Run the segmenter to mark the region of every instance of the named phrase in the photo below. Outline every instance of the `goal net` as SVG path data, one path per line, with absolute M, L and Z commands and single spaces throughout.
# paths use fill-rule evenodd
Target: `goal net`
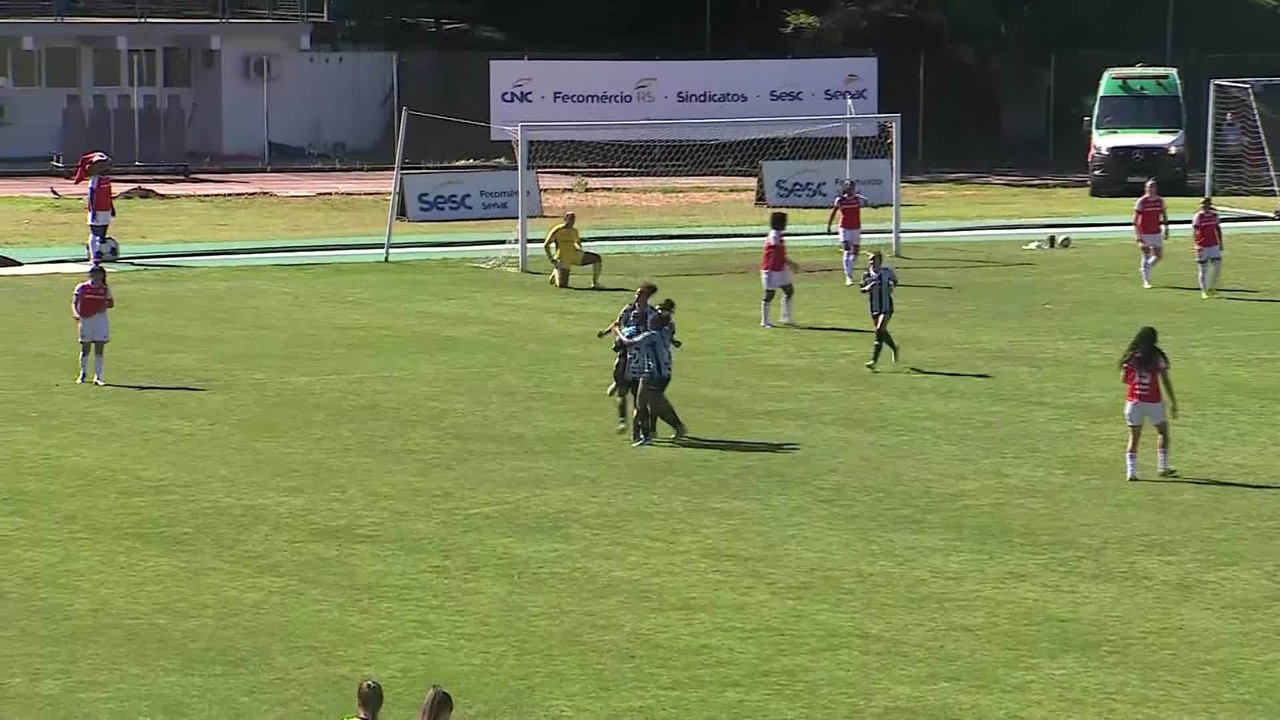
M 1216 79 L 1211 82 L 1207 125 L 1205 195 L 1217 198 L 1221 209 L 1247 215 L 1274 216 L 1280 206 L 1280 185 L 1277 178 L 1274 152 L 1280 139 L 1280 78 L 1256 79 Z
M 572 210 L 587 243 L 617 243 L 635 248 L 711 247 L 732 244 L 766 234 L 768 209 L 786 209 L 790 214 L 790 239 L 824 241 L 828 216 L 843 183 L 851 179 L 872 204 L 886 208 L 865 213 L 864 243 L 891 242 L 895 255 L 900 249 L 900 188 L 899 115 L 843 115 L 808 117 L 659 121 L 522 123 L 511 132 L 517 161 L 517 227 L 513 241 L 500 249 L 489 265 L 530 270 L 529 242 L 540 243 L 547 230 Z

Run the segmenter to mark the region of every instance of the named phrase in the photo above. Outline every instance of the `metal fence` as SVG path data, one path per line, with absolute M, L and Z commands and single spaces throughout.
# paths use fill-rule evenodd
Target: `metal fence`
M 124 20 L 169 19 L 191 19 L 250 20 L 257 19 L 315 21 L 328 21 L 331 0 L 0 0 L 0 19 L 120 19 Z

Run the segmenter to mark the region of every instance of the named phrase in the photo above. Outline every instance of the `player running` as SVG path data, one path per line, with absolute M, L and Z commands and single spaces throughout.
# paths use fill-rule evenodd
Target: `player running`
M 761 275 L 764 292 L 762 304 L 761 328 L 773 328 L 770 316 L 771 303 L 779 288 L 784 293 L 782 323 L 789 325 L 794 324 L 792 306 L 794 292 L 792 272 L 799 272 L 799 266 L 787 257 L 784 234 L 786 229 L 788 216 L 785 212 L 775 211 L 770 214 L 770 229 L 764 248 L 761 266 Z
M 115 307 L 114 299 L 106 280 L 106 271 L 101 265 L 94 265 L 89 272 L 89 280 L 76 285 L 72 303 L 73 317 L 78 321 L 80 349 L 80 373 L 76 382 L 81 385 L 87 381 L 90 348 L 94 349 L 95 365 L 94 385 L 103 386 L 104 358 L 105 346 L 109 339 L 108 309 Z
M 1142 252 L 1141 271 L 1144 289 L 1151 289 L 1151 270 L 1162 259 L 1162 248 L 1169 235 L 1169 225 L 1166 202 L 1157 192 L 1157 183 L 1155 179 L 1151 179 L 1146 182 L 1143 196 L 1139 198 L 1135 206 L 1134 226 L 1136 238 Z
M 843 249 L 843 263 L 847 286 L 852 286 L 856 283 L 854 273 L 857 258 L 860 251 L 860 237 L 862 225 L 861 211 L 865 207 L 871 207 L 869 200 L 857 192 L 855 182 L 849 181 L 844 184 L 841 194 L 837 197 L 827 223 L 827 234 L 832 233 L 832 225 L 838 212 L 840 219 L 840 242 Z
M 1176 475 L 1176 471 L 1170 469 L 1168 456 L 1170 436 L 1161 390 L 1161 383 L 1168 394 L 1170 416 L 1177 418 L 1177 402 L 1168 372 L 1170 366 L 1167 355 L 1157 345 L 1158 336 L 1155 328 L 1148 326 L 1140 329 L 1121 358 L 1122 380 L 1128 387 L 1124 414 L 1128 430 L 1126 454 L 1127 480 L 1138 480 L 1137 466 L 1138 448 L 1144 424 L 1149 420 L 1158 432 L 1157 461 L 1159 476 L 1166 477 Z
M 1216 296 L 1221 269 L 1223 238 L 1220 219 L 1210 198 L 1204 198 L 1193 220 L 1194 241 L 1198 266 L 1198 281 L 1202 299 L 1207 299 Z
M 83 156 L 79 161 L 73 181 L 77 184 L 89 179 L 89 186 L 86 205 L 90 235 L 87 247 L 88 258 L 91 263 L 97 263 L 103 260 L 102 245 L 107 239 L 110 225 L 117 213 L 112 193 L 111 180 L 108 174 L 111 168 L 111 159 L 107 154 L 100 152 L 92 152 Z
M 592 266 L 592 289 L 598 289 L 602 266 L 602 258 L 598 253 L 584 251 L 580 234 L 575 226 L 576 216 L 573 212 L 566 212 L 562 223 L 550 229 L 544 244 L 544 249 L 549 260 L 554 267 L 549 280 L 552 285 L 561 288 L 568 288 L 571 268 L 577 266 Z
M 883 348 L 886 344 L 891 350 L 893 363 L 898 362 L 900 350 L 888 330 L 888 326 L 894 311 L 893 292 L 898 284 L 896 273 L 891 267 L 884 265 L 882 253 L 877 251 L 868 253 L 868 267 L 861 279 L 861 292 L 868 295 L 870 312 L 875 330 L 875 340 L 872 359 L 866 363 L 866 368 L 875 371 Z

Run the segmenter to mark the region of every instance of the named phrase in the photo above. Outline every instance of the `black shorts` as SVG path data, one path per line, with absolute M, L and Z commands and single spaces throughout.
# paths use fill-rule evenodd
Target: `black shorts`
M 651 379 L 645 378 L 644 383 L 645 387 L 659 393 L 664 393 L 671 381 L 671 378 L 667 377 L 668 378 L 659 378 Z

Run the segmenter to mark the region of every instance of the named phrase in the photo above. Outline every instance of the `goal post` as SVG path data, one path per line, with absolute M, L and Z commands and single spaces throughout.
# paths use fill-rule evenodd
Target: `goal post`
M 1205 196 L 1216 198 L 1219 208 L 1227 212 L 1252 216 L 1275 217 L 1280 209 L 1280 181 L 1273 153 L 1280 144 L 1280 78 L 1211 79 L 1209 86 L 1206 126 Z
M 791 214 L 790 233 L 796 238 L 825 236 L 826 220 L 843 183 L 852 179 L 872 204 L 890 210 L 867 213 L 867 242 L 888 239 L 895 255 L 901 253 L 901 117 L 897 115 L 846 115 L 724 119 L 555 122 L 524 122 L 512 130 L 519 180 L 516 236 L 512 256 L 521 272 L 529 270 L 529 242 L 566 211 L 573 211 L 588 241 L 614 241 L 655 247 L 727 244 L 763 234 L 768 222 L 765 209 L 785 209 Z M 539 187 L 526 193 L 531 182 Z

